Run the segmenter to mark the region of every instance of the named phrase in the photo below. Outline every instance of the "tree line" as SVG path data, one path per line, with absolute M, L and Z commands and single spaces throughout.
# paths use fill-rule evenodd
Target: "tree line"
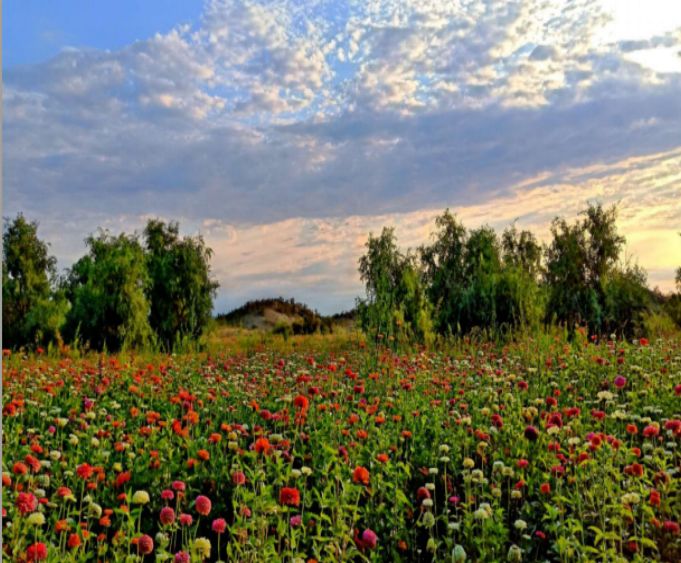
M 638 266 L 621 260 L 625 238 L 617 232 L 617 207 L 604 208 L 601 204 L 589 204 L 574 223 L 558 217 L 551 224 L 551 242 L 542 246 L 531 231 L 517 229 L 514 223 L 499 236 L 489 225 L 469 230 L 448 210 L 437 218 L 430 243 L 401 252 L 393 228 L 384 228 L 379 236 L 369 235 L 365 254 L 359 259 L 359 272 L 366 289 L 366 298 L 357 301 L 360 322 L 365 330 L 376 339 L 403 340 L 430 343 L 438 336 L 463 335 L 480 330 L 492 335 L 511 333 L 517 329 L 558 324 L 564 327 L 572 339 L 579 326 L 594 334 L 642 335 L 646 321 L 654 312 L 681 327 L 681 267 L 677 272 L 677 292 L 669 297 L 648 289 L 646 272 Z
M 91 349 L 116 351 L 127 348 L 154 346 L 169 350 L 200 337 L 212 316 L 213 301 L 218 285 L 211 277 L 209 261 L 212 253 L 201 236 L 180 237 L 178 223 L 149 220 L 141 237 L 123 233 L 115 236 L 103 230 L 86 238 L 87 253 L 73 264 L 64 275 L 57 275 L 55 258 L 49 254 L 49 245 L 38 237 L 38 223 L 29 221 L 20 213 L 15 219 L 5 222 L 3 232 L 2 325 L 3 348 L 38 347 L 51 344 L 77 343 Z

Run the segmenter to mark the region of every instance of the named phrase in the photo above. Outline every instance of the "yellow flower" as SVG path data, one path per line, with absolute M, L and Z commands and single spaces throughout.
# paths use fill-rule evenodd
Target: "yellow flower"
M 133 494 L 132 501 L 133 504 L 139 504 L 143 505 L 150 502 L 150 497 L 148 492 L 142 490 L 138 490 Z
M 34 512 L 28 516 L 27 520 L 27 524 L 37 526 L 42 526 L 45 522 L 45 517 L 42 513 L 38 512 Z
M 206 559 L 210 558 L 211 552 L 211 545 L 210 540 L 204 537 L 200 537 L 195 540 L 194 545 L 194 549 L 197 555 L 203 559 Z

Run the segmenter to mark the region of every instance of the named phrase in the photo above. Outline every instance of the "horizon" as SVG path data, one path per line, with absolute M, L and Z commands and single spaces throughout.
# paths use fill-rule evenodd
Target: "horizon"
M 221 286 L 213 311 L 226 312 L 249 300 L 283 294 L 326 315 L 348 310 L 363 292 L 356 266 L 368 234 L 393 225 L 403 249 L 427 241 L 435 216 L 448 207 L 471 229 L 487 223 L 499 232 L 515 220 L 545 242 L 554 215 L 573 219 L 589 200 L 620 205 L 619 230 L 627 239 L 626 253 L 648 271 L 648 285 L 670 292 L 681 251 L 681 4 L 660 0 L 645 5 L 591 0 L 561 11 L 561 4 L 514 0 L 503 7 L 486 4 L 387 2 L 347 3 L 315 2 L 299 6 L 292 2 L 123 2 L 93 7 L 82 1 L 17 3 L 4 7 L 4 216 L 20 213 L 40 223 L 39 236 L 50 243 L 62 271 L 86 251 L 82 240 L 98 227 L 138 233 L 149 216 L 179 221 L 182 234 L 202 234 L 215 253 L 211 267 Z

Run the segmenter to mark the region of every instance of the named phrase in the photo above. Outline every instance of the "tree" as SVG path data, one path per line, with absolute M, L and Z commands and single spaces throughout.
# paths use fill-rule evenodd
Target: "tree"
M 45 344 L 51 340 L 59 338 L 59 330 L 64 318 L 68 305 L 61 295 L 53 293 L 52 289 L 56 280 L 56 259 L 48 254 L 48 245 L 37 237 L 38 223 L 27 221 L 21 213 L 12 221 L 6 222 L 3 234 L 3 286 L 2 290 L 3 346 L 10 348 L 27 345 Z
M 498 325 L 497 310 L 497 289 L 498 279 L 501 269 L 500 247 L 495 231 L 486 225 L 478 229 L 471 231 L 465 245 L 465 257 L 464 272 L 466 283 L 463 295 L 463 306 L 464 315 L 462 325 L 465 332 L 475 327 L 496 329 Z
M 106 348 L 115 352 L 123 348 L 147 345 L 152 336 L 149 320 L 149 305 L 146 295 L 149 281 L 144 252 L 137 237 L 124 234 L 113 236 L 101 230 L 97 236 L 90 236 L 85 241 L 90 251 L 72 266 L 65 284 L 65 289 L 72 306 L 67 316 L 66 331 L 71 338 L 77 338 L 96 349 Z
M 359 270 L 361 279 L 365 283 L 367 298 L 358 302 L 361 324 L 376 339 L 382 336 L 396 343 L 400 340 L 416 339 L 423 342 L 432 339 L 431 329 L 430 308 L 421 277 L 414 256 L 402 254 L 397 247 L 393 228 L 384 228 L 380 236 L 374 237 L 371 233 L 366 244 L 367 253 L 359 259 Z
M 501 244 L 503 256 L 504 266 L 518 269 L 532 279 L 536 280 L 541 270 L 542 247 L 537 241 L 536 237 L 531 231 L 525 230 L 519 231 L 514 224 L 503 232 Z
M 158 220 L 150 220 L 145 229 L 145 238 L 148 270 L 150 279 L 146 294 L 150 305 L 150 324 L 162 346 L 169 351 L 177 343 L 186 338 L 195 339 L 200 336 L 210 320 L 213 306 L 213 300 L 218 284 L 210 278 L 210 265 L 211 249 L 206 247 L 202 236 L 179 238 L 179 225 L 175 223 L 166 224 Z
M 548 298 L 545 322 L 549 323 L 554 320 L 567 326 L 570 337 L 574 336 L 576 325 L 590 320 L 600 322 L 600 311 L 597 295 L 589 283 L 588 268 L 589 256 L 584 226 L 580 223 L 571 226 L 563 219 L 555 218 L 550 229 L 553 239 L 546 251 L 546 271 L 544 276 L 548 291 Z
M 433 235 L 433 242 L 428 246 L 422 246 L 419 250 L 420 259 L 429 298 L 434 308 L 435 326 L 441 334 L 460 332 L 462 297 L 466 282 L 465 264 L 466 244 L 466 229 L 447 208 L 442 215 L 437 217 L 435 221 L 437 230 Z

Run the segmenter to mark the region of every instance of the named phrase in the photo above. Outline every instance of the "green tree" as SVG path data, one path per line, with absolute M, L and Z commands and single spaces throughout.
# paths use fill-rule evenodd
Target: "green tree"
M 66 332 L 72 339 L 76 337 L 93 348 L 116 351 L 123 348 L 143 346 L 150 342 L 152 333 L 149 323 L 149 306 L 146 294 L 149 283 L 144 251 L 136 236 L 121 234 L 115 237 L 101 230 L 98 235 L 86 238 L 88 253 L 76 262 L 70 270 L 65 288 L 72 305 L 67 317 Z
M 211 249 L 207 248 L 201 236 L 180 238 L 178 223 L 167 224 L 158 220 L 149 220 L 144 233 L 150 283 L 147 288 L 147 298 L 150 304 L 150 324 L 162 346 L 168 350 L 185 338 L 196 339 L 201 335 L 211 318 L 214 297 L 218 284 L 210 278 L 210 267 Z
M 13 348 L 26 345 L 41 345 L 60 338 L 59 331 L 64 319 L 68 304 L 61 294 L 53 292 L 56 279 L 56 259 L 48 254 L 48 245 L 39 239 L 37 233 L 39 223 L 27 221 L 21 213 L 13 220 L 5 223 L 3 234 L 3 285 L 2 289 L 3 347 Z
M 570 225 L 563 219 L 555 218 L 551 227 L 552 241 L 546 250 L 546 269 L 544 277 L 548 290 L 548 299 L 546 313 L 546 323 L 554 321 L 566 325 L 570 337 L 574 336 L 576 325 L 590 321 L 600 323 L 600 308 L 598 302 L 598 296 L 589 282 L 589 256 L 585 230 L 582 223 Z
M 651 294 L 646 285 L 647 277 L 646 272 L 638 266 L 625 265 L 621 267 L 613 267 L 605 274 L 601 281 L 603 298 L 603 328 L 606 333 L 614 333 L 629 336 L 641 336 L 643 331 L 645 314 L 651 310 L 652 302 Z
M 463 298 L 464 321 L 462 323 L 465 332 L 475 327 L 482 329 L 497 329 L 499 321 L 497 314 L 497 287 L 501 270 L 501 262 L 499 242 L 495 231 L 486 225 L 478 229 L 471 231 L 465 245 L 465 257 L 464 272 L 466 283 Z
M 467 232 L 462 223 L 447 209 L 443 214 L 437 217 L 435 221 L 437 230 L 433 235 L 432 244 L 419 247 L 419 254 L 428 296 L 434 308 L 435 329 L 442 334 L 458 333 L 461 329 L 462 299 L 466 284 L 466 273 L 465 269 L 466 255 L 466 242 Z
M 366 244 L 367 252 L 359 261 L 360 276 L 366 287 L 366 299 L 358 301 L 358 308 L 363 328 L 377 340 L 382 337 L 394 342 L 405 341 L 414 338 L 420 341 L 430 341 L 432 337 L 430 314 L 430 306 L 414 256 L 402 254 L 397 247 L 393 228 L 384 228 L 380 236 L 374 237 L 371 233 Z
M 538 242 L 535 236 L 531 231 L 525 230 L 518 231 L 515 224 L 505 230 L 503 234 L 501 242 L 504 266 L 518 269 L 532 279 L 536 280 L 541 272 L 542 247 Z

